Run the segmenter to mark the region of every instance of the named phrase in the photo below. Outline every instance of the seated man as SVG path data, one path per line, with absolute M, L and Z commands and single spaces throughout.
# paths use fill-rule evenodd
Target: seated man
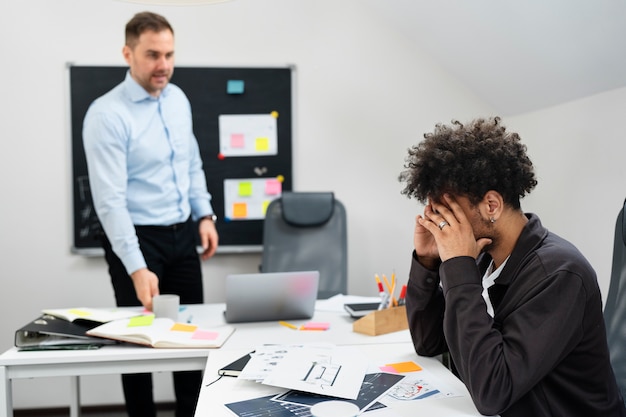
M 595 272 L 580 252 L 570 243 L 544 228 L 537 215 L 523 212 L 519 201 L 537 185 L 532 163 L 518 135 L 507 131 L 498 118 L 476 120 L 468 124 L 438 125 L 422 142 L 410 149 L 400 180 L 405 182 L 404 194 L 425 204 L 424 213 L 416 217 L 412 262 L 406 297 L 406 305 L 411 335 L 417 354 L 429 356 L 449 352 L 459 376 L 467 387 L 478 410 L 487 415 L 499 414 L 503 417 L 530 417 L 559 416 L 563 417 L 626 416 L 626 410 L 610 363 L 602 310 L 602 301 Z

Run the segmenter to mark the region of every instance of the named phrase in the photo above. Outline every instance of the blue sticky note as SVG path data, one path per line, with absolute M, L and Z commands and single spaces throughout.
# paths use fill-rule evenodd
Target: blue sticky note
M 227 85 L 227 93 L 230 94 L 243 94 L 245 85 L 243 80 L 228 80 Z

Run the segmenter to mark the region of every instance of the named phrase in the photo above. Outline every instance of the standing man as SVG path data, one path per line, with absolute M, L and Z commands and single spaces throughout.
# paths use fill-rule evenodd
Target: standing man
M 418 354 L 430 356 L 449 352 L 459 376 L 467 387 L 478 410 L 485 415 L 499 414 L 503 417 L 623 417 L 626 412 L 610 363 L 602 309 L 602 300 L 594 270 L 580 252 L 570 243 L 544 228 L 537 215 L 522 212 L 519 200 L 537 185 L 532 164 L 518 135 L 507 131 L 498 118 L 476 120 L 466 125 L 456 122 L 452 126 L 439 125 L 419 144 L 411 148 L 400 180 L 407 182 L 402 193 L 425 204 L 424 214 L 416 217 L 413 254 L 406 298 L 407 313 L 412 340 Z
M 163 16 L 144 11 L 135 15 L 127 24 L 123 55 L 129 67 L 124 81 L 91 104 L 84 121 L 83 136 L 91 189 L 96 211 L 104 230 L 103 245 L 118 306 L 143 306 L 152 310 L 152 298 L 160 293 L 178 294 L 182 304 L 203 303 L 203 290 L 200 261 L 196 248 L 198 232 L 203 250 L 202 259 L 208 259 L 216 252 L 218 236 L 197 142 L 193 133 L 190 103 L 180 88 L 169 83 L 174 69 L 174 35 L 172 27 Z M 153 399 L 151 374 L 121 375 L 129 417 L 156 417 L 156 411 Z M 201 371 L 174 372 L 174 385 L 177 402 L 176 417 L 193 417 L 202 377 Z M 193 220 L 198 220 L 198 229 Z

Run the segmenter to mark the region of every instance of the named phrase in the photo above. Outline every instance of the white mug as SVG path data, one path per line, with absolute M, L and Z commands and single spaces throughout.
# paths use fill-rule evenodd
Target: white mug
M 153 311 L 156 318 L 169 318 L 177 322 L 179 311 L 180 299 L 178 295 L 170 294 L 161 294 L 153 297 Z

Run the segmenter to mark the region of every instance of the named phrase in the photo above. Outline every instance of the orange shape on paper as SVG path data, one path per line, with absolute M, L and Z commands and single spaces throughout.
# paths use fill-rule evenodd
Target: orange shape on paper
M 388 364 L 385 366 L 389 366 L 393 368 L 398 372 L 400 373 L 409 372 L 421 371 L 422 369 L 420 366 L 415 363 L 411 361 L 406 361 L 408 362 L 402 362 L 398 363 Z

